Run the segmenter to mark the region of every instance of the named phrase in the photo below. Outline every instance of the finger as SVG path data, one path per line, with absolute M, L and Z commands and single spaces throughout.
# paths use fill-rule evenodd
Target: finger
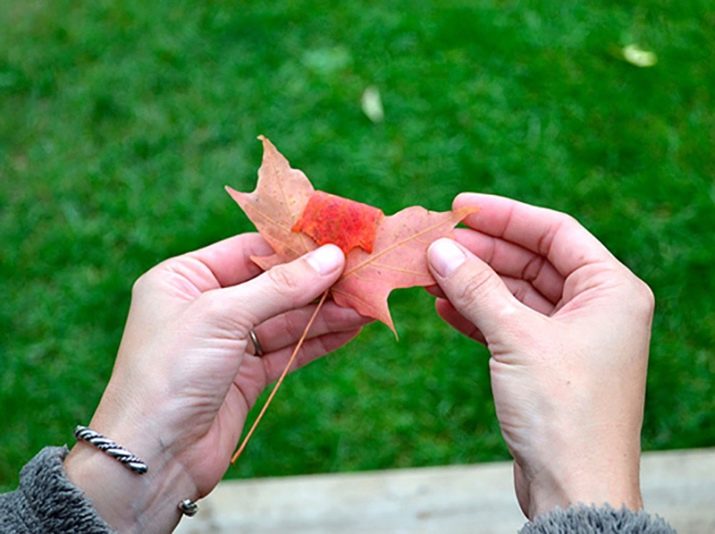
M 458 229 L 454 232 L 456 240 L 487 263 L 499 274 L 527 281 L 554 304 L 561 298 L 565 278 L 557 271 L 546 257 L 533 252 L 513 243 L 474 230 Z
M 353 339 L 359 334 L 360 328 L 342 332 L 338 332 L 312 338 L 305 341 L 290 368 L 291 372 L 307 365 L 320 357 L 332 352 L 346 344 Z M 271 383 L 278 379 L 287 364 L 295 347 L 289 346 L 260 358 L 265 370 L 266 384 Z
M 287 364 L 295 347 L 286 347 L 278 351 L 259 357 L 251 355 L 244 359 L 238 373 L 234 379 L 234 386 L 245 400 L 245 406 L 249 409 L 254 405 L 258 397 L 268 384 L 277 380 Z M 304 343 L 291 368 L 293 370 L 305 365 L 326 354 L 339 348 L 347 343 L 359 334 L 360 328 L 354 330 L 325 335 L 308 340 Z M 235 441 L 232 446 L 235 447 Z
M 500 277 L 511 292 L 520 302 L 541 313 L 549 316 L 554 313 L 556 305 L 548 300 L 535 288 L 530 283 L 523 280 L 501 275 Z M 447 298 L 443 290 L 438 286 L 431 286 L 426 288 L 428 292 L 439 299 L 445 299 Z
M 245 399 L 248 410 L 254 405 L 258 397 L 268 384 L 274 382 L 280 377 L 292 354 L 294 347 L 287 347 L 262 357 L 249 356 L 242 364 L 237 375 L 234 380 L 234 384 Z M 349 331 L 329 334 L 308 340 L 304 343 L 292 364 L 290 371 L 293 371 L 343 346 L 356 337 L 360 332 L 360 328 Z
M 483 335 L 476 326 L 457 311 L 447 299 L 440 299 L 435 300 L 435 308 L 439 316 L 452 327 L 466 336 L 471 338 L 480 343 L 487 344 Z
M 526 318 L 529 310 L 516 299 L 496 273 L 484 262 L 453 240 L 442 238 L 432 243 L 428 250 L 428 261 L 432 274 L 454 307 L 482 332 L 487 342 L 491 342 L 491 338 L 498 336 L 505 323 Z
M 440 286 L 436 284 L 429 286 L 425 286 L 425 289 L 428 293 L 437 298 L 446 298 L 446 296 Z
M 474 229 L 491 236 L 509 241 L 547 258 L 562 276 L 566 277 L 579 268 L 592 263 L 616 260 L 600 242 L 571 216 L 552 210 L 533 206 L 506 198 L 497 196 L 473 193 L 462 193 L 456 197 L 453 203 L 453 209 L 475 206 L 480 208 L 479 212 L 468 216 L 463 222 Z
M 518 279 L 505 276 L 500 277 L 514 297 L 523 304 L 536 311 L 544 315 L 548 316 L 552 315 L 555 309 L 555 305 L 547 299 L 528 282 Z
M 184 267 L 191 268 L 194 273 L 203 273 L 205 277 L 197 279 L 194 275 L 191 279 L 202 285 L 198 288 L 202 291 L 216 288 L 216 281 L 220 287 L 229 287 L 243 282 L 259 275 L 262 271 L 250 258 L 254 256 L 261 256 L 272 254 L 273 250 L 258 233 L 246 233 L 231 237 L 197 250 L 169 259 L 165 264 L 177 269 Z
M 245 332 L 270 318 L 289 310 L 307 305 L 330 287 L 339 277 L 344 267 L 345 258 L 341 250 L 334 245 L 325 245 L 294 261 L 276 266 L 259 276 L 241 284 L 214 292 L 205 293 L 202 297 L 222 318 L 230 318 L 241 323 L 242 328 Z
M 292 310 L 269 319 L 255 328 L 256 335 L 265 353 L 276 351 L 288 346 L 293 346 L 301 336 L 315 309 L 314 304 L 296 310 Z M 372 319 L 362 316 L 353 309 L 337 305 L 331 301 L 327 301 L 320 310 L 308 335 L 310 338 L 322 336 L 330 333 L 350 331 L 357 329 L 372 321 Z

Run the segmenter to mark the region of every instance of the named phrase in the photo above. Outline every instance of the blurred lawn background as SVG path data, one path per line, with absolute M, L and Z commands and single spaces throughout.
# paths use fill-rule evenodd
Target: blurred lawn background
M 162 259 L 253 228 L 223 190 L 224 184 L 251 191 L 260 159 L 259 133 L 265 134 L 321 189 L 380 206 L 388 213 L 414 203 L 441 210 L 463 189 L 496 193 L 571 212 L 653 287 L 658 299 L 643 440 L 645 449 L 715 446 L 715 305 L 715 64 L 715 7 L 710 0 L 618 2 L 507 1 L 321 2 L 3 0 L 0 15 L 0 487 L 14 487 L 19 468 L 44 445 L 70 443 L 73 425 L 88 421 L 109 376 L 135 278 Z M 433 315 L 431 300 L 421 289 L 396 292 L 391 301 L 401 340 L 396 343 L 386 326 L 372 325 L 346 349 L 289 378 L 242 460 L 228 472 L 229 478 L 476 462 L 507 458 L 490 399 L 486 351 L 451 330 Z M 384 122 L 373 123 L 361 112 L 360 96 L 369 85 L 379 88 L 385 108 Z M 657 65 L 642 69 L 623 60 L 622 47 L 634 43 L 658 54 Z

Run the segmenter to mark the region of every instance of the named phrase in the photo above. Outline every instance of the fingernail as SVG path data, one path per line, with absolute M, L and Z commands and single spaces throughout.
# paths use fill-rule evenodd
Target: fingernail
M 310 253 L 307 257 L 307 261 L 316 271 L 322 275 L 326 275 L 331 273 L 343 265 L 344 255 L 340 248 L 334 245 L 325 245 Z
M 443 238 L 436 241 L 429 247 L 428 254 L 429 261 L 437 273 L 443 277 L 448 277 L 462 265 L 466 259 L 464 252 L 450 239 Z

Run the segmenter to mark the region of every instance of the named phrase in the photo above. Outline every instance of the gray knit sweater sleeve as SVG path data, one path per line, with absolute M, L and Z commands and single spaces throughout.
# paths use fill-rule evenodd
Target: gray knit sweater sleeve
M 115 532 L 99 516 L 86 496 L 66 478 L 63 461 L 68 452 L 67 447 L 45 447 L 21 470 L 19 487 L 16 491 L 0 495 L 0 532 L 25 534 L 36 533 L 65 533 L 69 532 L 102 534 Z
M 67 447 L 46 447 L 21 470 L 19 489 L 13 492 L 0 495 L 0 532 L 25 534 L 34 533 L 63 533 L 68 532 L 102 534 L 115 532 L 99 516 L 86 496 L 66 478 L 63 461 L 68 452 Z M 642 512 L 635 512 L 624 509 L 618 510 L 608 507 L 573 506 L 565 510 L 557 509 L 541 516 L 523 527 L 520 534 L 570 534 L 574 533 L 595 534 L 671 534 L 675 532 L 662 518 Z
M 675 530 L 660 517 L 651 515 L 643 511 L 636 512 L 623 508 L 617 510 L 609 506 L 602 507 L 575 505 L 564 510 L 557 508 L 536 518 L 533 522 L 528 523 L 521 529 L 520 534 L 570 534 L 574 533 L 595 534 L 675 534 Z

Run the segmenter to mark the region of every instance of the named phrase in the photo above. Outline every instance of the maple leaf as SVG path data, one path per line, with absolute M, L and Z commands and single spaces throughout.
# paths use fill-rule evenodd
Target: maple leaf
M 255 191 L 248 193 L 239 192 L 227 186 L 226 189 L 243 210 L 275 252 L 273 256 L 253 257 L 253 261 L 265 270 L 279 263 L 290 261 L 326 242 L 336 243 L 346 254 L 346 265 L 342 276 L 331 289 L 333 300 L 340 305 L 352 307 L 363 315 L 382 321 L 397 335 L 387 302 L 390 292 L 394 289 L 435 284 L 426 261 L 427 248 L 434 240 L 451 235 L 452 230 L 462 219 L 476 210 L 468 208 L 457 211 L 433 212 L 418 206 L 409 207 L 391 216 L 383 216 L 380 209 L 347 199 L 315 190 L 306 176 L 299 170 L 291 168 L 289 162 L 266 137 L 259 136 L 264 148 L 263 158 Z

